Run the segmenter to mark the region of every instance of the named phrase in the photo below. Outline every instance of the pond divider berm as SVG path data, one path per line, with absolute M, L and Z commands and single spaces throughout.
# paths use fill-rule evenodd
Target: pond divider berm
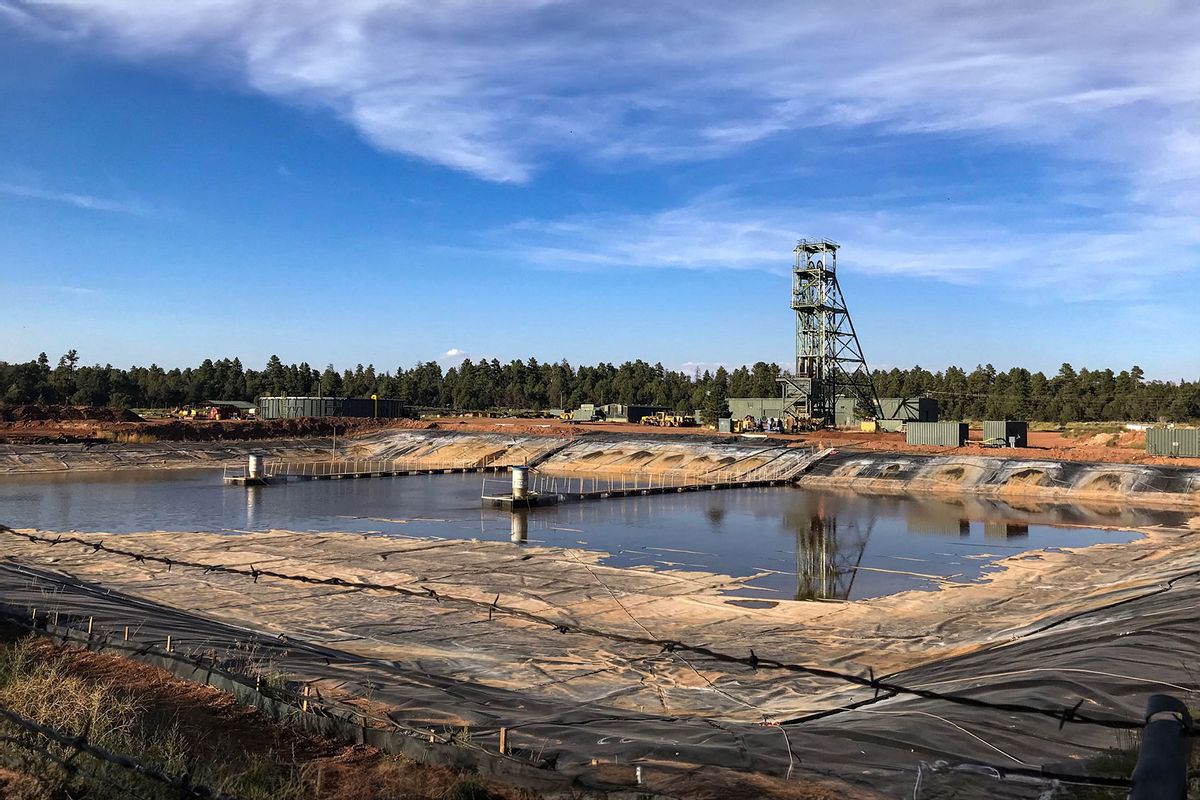
M 511 481 L 484 479 L 480 499 L 484 506 L 509 510 L 551 506 L 560 503 L 685 492 L 788 485 L 834 450 L 810 450 L 802 458 L 774 459 L 747 468 L 741 463 L 706 468 L 653 471 L 629 471 L 599 476 L 577 476 L 541 474 L 528 465 L 512 465 L 496 461 L 462 460 L 441 462 L 370 459 L 348 459 L 300 462 L 278 460 L 268 461 L 259 456 L 250 456 L 246 467 L 225 467 L 222 478 L 226 485 L 247 486 L 265 486 L 299 480 L 335 480 L 461 473 L 511 473 Z
M 565 502 L 578 502 L 639 496 L 726 489 L 780 486 L 789 484 L 819 460 L 832 453 L 832 449 L 810 450 L 805 457 L 782 462 L 777 459 L 742 470 L 719 467 L 703 470 L 630 471 L 614 475 L 592 476 L 570 476 L 535 473 L 530 467 L 513 466 L 511 482 L 484 479 L 480 500 L 484 506 L 511 511 L 556 505 Z

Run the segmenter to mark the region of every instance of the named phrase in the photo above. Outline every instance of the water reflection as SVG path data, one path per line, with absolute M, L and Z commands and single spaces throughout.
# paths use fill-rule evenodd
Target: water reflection
M 96 475 L 0 477 L 0 523 L 62 531 L 203 531 L 242 530 L 346 531 L 413 537 L 478 538 L 497 541 L 586 548 L 607 553 L 606 562 L 614 566 L 715 572 L 754 580 L 737 594 L 770 599 L 857 599 L 936 585 L 937 580 L 974 581 L 994 560 L 1030 548 L 1084 546 L 1098 542 L 1128 541 L 1137 535 L 1101 527 L 1186 524 L 1187 513 L 968 498 L 881 497 L 783 487 L 671 494 L 569 504 L 517 514 L 480 509 L 481 479 L 470 474 L 291 484 L 248 489 L 220 486 L 219 471 L 177 471 L 158 474 L 133 472 Z
M 870 535 L 873 518 L 864 531 L 856 522 L 848 526 L 839 537 L 837 518 L 814 513 L 805 526 L 800 519 L 795 530 L 796 552 L 795 560 L 797 581 L 794 600 L 829 599 L 849 600 Z
M 514 543 L 523 543 L 528 540 L 529 522 L 529 517 L 530 511 L 525 509 L 519 509 L 511 512 L 510 535 L 510 540 Z
M 260 498 L 260 493 L 264 487 L 251 486 L 246 488 L 245 493 L 245 527 L 249 530 L 255 530 L 258 526 L 258 510 Z

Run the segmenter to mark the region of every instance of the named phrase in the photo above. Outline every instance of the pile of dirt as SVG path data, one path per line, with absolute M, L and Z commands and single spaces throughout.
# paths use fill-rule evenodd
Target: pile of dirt
M 115 432 L 119 435 L 144 436 L 160 441 L 223 441 L 286 438 L 329 437 L 335 433 L 339 436 L 368 431 L 390 428 L 430 428 L 432 424 L 403 420 L 382 420 L 367 418 L 331 418 L 303 418 L 268 420 L 195 421 L 171 420 L 130 426 L 128 430 L 123 425 Z
M 500 434 L 546 436 L 560 438 L 571 438 L 583 432 L 579 428 L 551 420 L 542 422 L 525 419 L 496 420 L 461 418 L 446 418 L 422 423 L 427 427 L 437 429 L 477 433 L 496 433 Z M 640 426 L 633 426 L 640 433 L 644 428 Z
M 1146 432 L 1143 430 L 1131 430 L 1119 435 L 1117 442 L 1117 446 L 1125 448 L 1131 448 L 1141 450 L 1146 448 Z
M 335 433 L 339 436 L 391 428 L 426 429 L 435 427 L 432 423 L 409 420 L 358 418 L 309 418 L 270 420 L 233 420 L 221 421 L 166 419 L 146 421 L 128 412 L 99 409 L 113 415 L 113 419 L 29 418 L 29 414 L 23 414 L 21 420 L 9 421 L 0 420 L 0 440 L 12 443 L 86 443 L 109 442 L 123 443 L 240 441 L 262 439 L 297 438 L 327 438 Z
M 129 410 L 77 405 L 21 405 L 8 407 L 0 407 L 0 421 L 6 422 L 65 421 L 75 422 L 84 421 L 107 422 L 143 422 L 143 418 Z

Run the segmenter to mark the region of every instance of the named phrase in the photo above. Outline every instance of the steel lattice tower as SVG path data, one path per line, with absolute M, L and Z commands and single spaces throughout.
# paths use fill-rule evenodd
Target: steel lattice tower
M 785 395 L 792 401 L 787 411 L 805 424 L 816 426 L 834 425 L 836 404 L 838 395 L 854 398 L 878 417 L 880 413 L 880 402 L 836 276 L 838 244 L 832 241 L 801 239 L 794 250 L 796 256 L 793 274 L 791 307 L 796 312 L 796 359 L 794 375 L 780 379 L 785 385 Z

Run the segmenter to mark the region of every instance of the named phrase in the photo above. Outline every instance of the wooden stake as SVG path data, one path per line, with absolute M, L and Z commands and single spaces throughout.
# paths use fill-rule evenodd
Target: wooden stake
M 171 652 L 172 637 L 169 634 L 166 639 L 165 650 L 167 652 Z
M 129 630 L 130 630 L 128 625 L 127 624 L 124 628 L 124 641 L 129 641 Z
M 302 711 L 306 713 L 309 709 L 310 686 L 306 683 L 303 688 L 303 692 Z
M 506 756 L 508 752 L 507 741 L 507 728 L 502 726 L 499 730 L 499 743 L 500 753 Z
M 35 621 L 36 621 L 37 617 L 37 611 L 36 607 L 31 609 L 31 619 Z
M 87 628 L 87 633 L 90 638 L 93 630 L 93 626 L 94 618 L 89 616 Z

